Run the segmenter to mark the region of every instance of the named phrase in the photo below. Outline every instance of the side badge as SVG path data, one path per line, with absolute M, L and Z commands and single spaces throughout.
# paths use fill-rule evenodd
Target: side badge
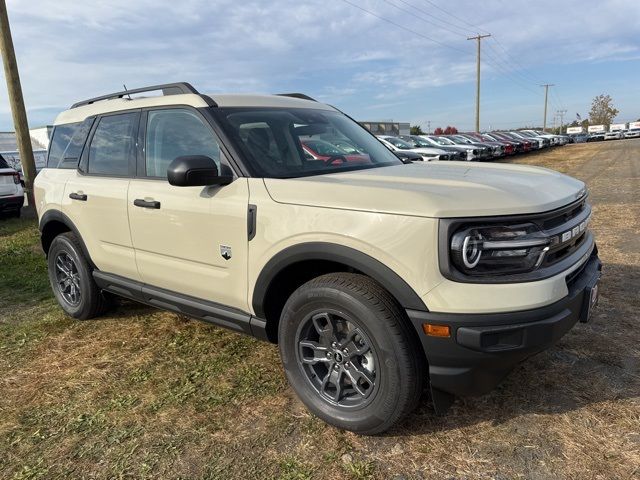
M 232 257 L 232 251 L 230 246 L 224 245 L 220 245 L 220 253 L 222 257 L 226 260 L 230 260 Z

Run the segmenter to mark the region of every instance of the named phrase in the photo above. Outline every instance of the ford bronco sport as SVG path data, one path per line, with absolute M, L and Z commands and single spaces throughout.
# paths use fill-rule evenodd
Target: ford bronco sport
M 596 302 L 601 266 L 589 224 L 591 212 L 584 183 L 551 170 L 526 166 L 446 162 L 404 164 L 366 130 L 337 109 L 300 94 L 268 95 L 202 95 L 186 82 L 119 92 L 77 103 L 56 118 L 47 164 L 35 181 L 39 225 L 53 292 L 64 312 L 82 321 L 101 314 L 114 294 L 277 343 L 289 383 L 309 410 L 334 426 L 368 435 L 384 431 L 407 415 L 417 404 L 425 386 L 429 387 L 436 411 L 445 412 L 455 397 L 487 393 L 520 361 L 552 345 L 578 321 L 587 321 Z M 357 162 L 340 153 L 317 159 L 305 153 L 303 144 L 325 139 L 342 139 L 362 152 Z M 153 90 L 164 93 L 153 97 L 140 96 Z

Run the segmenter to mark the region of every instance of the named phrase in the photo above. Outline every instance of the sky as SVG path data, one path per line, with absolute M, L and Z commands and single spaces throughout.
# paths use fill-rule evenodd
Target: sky
M 186 80 L 203 93 L 266 93 L 301 92 L 335 106 L 360 121 L 399 121 L 433 127 L 452 125 L 461 130 L 473 130 L 475 119 L 476 42 L 466 37 L 490 32 L 493 36 L 482 41 L 481 126 L 483 130 L 543 124 L 544 83 L 556 84 L 549 89 L 548 126 L 558 110 L 566 110 L 565 123 L 575 120 L 577 113 L 586 119 L 593 96 L 609 93 L 620 112 L 616 121 L 623 122 L 640 119 L 640 0 L 542 0 L 534 2 L 519 0 L 279 0 L 91 0 L 8 0 L 8 9 L 30 127 L 52 124 L 57 114 L 79 100 L 129 88 Z M 14 130 L 4 82 L 0 91 L 0 131 Z

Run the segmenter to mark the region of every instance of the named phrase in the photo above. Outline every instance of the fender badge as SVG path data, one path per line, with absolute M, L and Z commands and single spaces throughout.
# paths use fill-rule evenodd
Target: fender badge
M 224 245 L 220 245 L 220 253 L 222 257 L 226 260 L 228 260 L 232 258 L 232 251 L 230 246 Z

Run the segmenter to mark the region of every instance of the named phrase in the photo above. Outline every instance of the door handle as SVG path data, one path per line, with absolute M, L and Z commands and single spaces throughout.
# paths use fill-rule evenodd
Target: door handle
M 160 209 L 161 203 L 158 201 L 152 201 L 154 200 L 149 201 L 142 199 L 135 199 L 134 202 L 134 206 L 145 208 L 154 209 Z
M 81 194 L 73 192 L 69 194 L 69 198 L 75 200 L 83 201 L 87 201 L 87 197 L 88 198 L 86 194 Z

